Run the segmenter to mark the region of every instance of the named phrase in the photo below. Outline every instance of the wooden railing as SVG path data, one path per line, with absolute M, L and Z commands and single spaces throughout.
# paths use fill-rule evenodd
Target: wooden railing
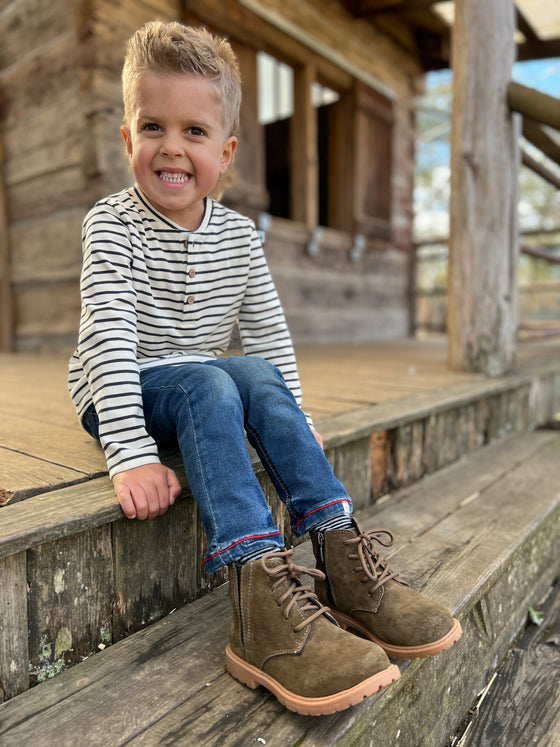
M 429 333 L 446 333 L 446 274 L 449 240 L 445 235 L 419 241 L 414 244 L 415 258 L 414 284 L 412 288 L 414 316 L 413 325 L 416 334 Z M 518 331 L 520 336 L 533 338 L 560 334 L 560 279 L 553 278 L 549 280 L 522 282 L 518 285 L 519 301 L 519 312 Z M 558 237 L 557 246 L 560 246 L 560 227 L 522 232 L 521 237 L 520 250 L 521 254 L 554 266 L 560 265 L 560 253 L 553 253 L 549 247 L 529 242 L 532 238 L 551 238 Z M 432 283 L 425 281 L 430 273 L 442 276 Z M 433 247 L 428 256 L 422 251 Z
M 512 81 L 507 88 L 508 104 L 511 110 L 523 115 L 523 137 L 546 156 L 553 163 L 549 165 L 530 154 L 525 148 L 521 146 L 521 162 L 556 189 L 560 189 L 560 177 L 552 164 L 560 165 L 560 143 L 547 132 L 551 128 L 560 132 L 560 100 Z M 415 310 L 413 325 L 416 332 L 446 332 L 446 285 L 441 282 L 427 288 L 418 282 L 420 264 L 425 262 L 446 263 L 448 258 L 449 237 L 433 237 L 414 244 L 415 279 L 412 291 L 415 300 L 412 305 Z M 560 335 L 560 308 L 557 301 L 560 291 L 560 282 L 552 278 L 550 281 L 525 283 L 519 286 L 520 309 L 518 330 L 526 336 Z M 539 229 L 521 233 L 520 251 L 523 255 L 555 265 L 560 265 L 560 254 L 550 251 L 549 247 L 526 241 L 531 236 L 558 236 L 557 246 L 560 246 L 560 225 L 547 229 Z M 539 318 L 535 320 L 530 312 L 533 304 L 530 299 L 538 294 L 542 301 Z M 420 258 L 420 249 L 430 246 L 441 247 L 441 251 L 427 259 Z

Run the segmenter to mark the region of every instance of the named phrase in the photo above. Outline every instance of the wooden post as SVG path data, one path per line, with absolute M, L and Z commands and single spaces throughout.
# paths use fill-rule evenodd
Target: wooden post
M 507 101 L 507 91 L 515 55 L 514 36 L 514 0 L 456 0 L 452 63 L 454 73 L 451 160 L 450 249 L 448 300 L 449 366 L 454 370 L 479 372 L 497 376 L 504 374 L 512 367 L 515 355 L 516 328 L 518 243 L 517 229 L 518 145 L 518 118 L 510 113 Z
M 3 179 L 3 141 L 0 133 L 0 351 L 11 351 L 13 346 L 13 321 L 11 275 L 8 230 L 7 202 Z
M 317 138 L 317 115 L 311 100 L 311 86 L 315 78 L 315 69 L 309 65 L 295 69 L 294 80 L 294 97 L 295 111 L 292 121 L 291 140 L 292 144 L 291 155 L 292 201 L 291 211 L 293 219 L 301 222 L 311 229 L 315 228 L 318 224 L 318 173 Z

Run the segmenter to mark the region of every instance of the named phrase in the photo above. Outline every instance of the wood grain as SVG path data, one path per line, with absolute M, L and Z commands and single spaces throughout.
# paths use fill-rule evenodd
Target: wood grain
M 273 745 L 292 744 L 304 738 L 311 744 L 362 743 L 375 721 L 381 747 L 389 747 L 398 724 L 403 742 L 444 744 L 459 703 L 465 709 L 487 677 L 500 651 L 505 652 L 525 610 L 557 572 L 558 559 L 555 544 L 560 524 L 560 496 L 550 465 L 556 463 L 559 435 L 548 431 L 514 436 L 481 450 L 397 494 L 394 499 L 361 513 L 360 520 L 365 529 L 387 524 L 398 532 L 398 543 L 390 563 L 407 569 L 407 580 L 460 613 L 465 632 L 462 640 L 450 651 L 434 659 L 402 665 L 403 677 L 388 692 L 343 713 L 320 719 L 301 717 L 286 711 L 264 690 L 249 691 L 224 674 L 223 649 L 228 635 L 229 603 L 223 587 L 58 676 L 53 682 L 40 685 L 3 705 L 0 714 L 1 736 L 15 744 L 41 739 L 43 744 L 67 744 L 78 737 L 85 746 L 109 739 L 112 744 L 152 744 L 196 738 L 197 744 L 239 744 L 260 738 Z M 309 542 L 296 549 L 297 562 L 308 565 L 312 562 Z M 539 493 L 526 501 L 527 487 L 539 480 Z

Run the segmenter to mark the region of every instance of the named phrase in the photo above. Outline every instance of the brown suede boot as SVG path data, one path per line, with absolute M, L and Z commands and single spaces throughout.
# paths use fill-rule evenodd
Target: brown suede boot
M 455 620 L 444 606 L 412 590 L 388 565 L 373 548 L 374 541 L 386 547 L 392 546 L 394 540 L 391 532 L 384 529 L 361 532 L 356 523 L 354 529 L 330 530 L 323 533 L 310 532 L 318 568 L 326 574 L 325 580 L 316 580 L 315 587 L 320 601 L 331 608 L 332 614 L 343 628 L 355 630 L 381 646 L 389 656 L 401 659 L 429 657 L 451 647 L 461 637 L 462 631 L 459 621 Z
M 333 620 L 327 608 L 321 605 L 311 588 L 303 585 L 299 579 L 303 572 L 322 579 L 323 573 L 294 566 L 291 550 L 269 554 L 241 566 L 231 565 L 229 569 L 229 590 L 233 611 L 229 643 L 226 649 L 226 666 L 231 675 L 253 689 L 260 685 L 271 691 L 286 708 L 307 715 L 323 715 L 342 710 L 372 695 L 400 677 L 399 669 L 390 663 L 386 655 L 379 646 L 345 632 Z

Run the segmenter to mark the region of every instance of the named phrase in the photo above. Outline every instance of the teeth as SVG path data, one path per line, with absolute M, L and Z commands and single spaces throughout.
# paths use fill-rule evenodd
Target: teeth
M 189 177 L 187 174 L 175 173 L 160 171 L 159 174 L 160 178 L 165 181 L 178 183 L 187 181 Z

